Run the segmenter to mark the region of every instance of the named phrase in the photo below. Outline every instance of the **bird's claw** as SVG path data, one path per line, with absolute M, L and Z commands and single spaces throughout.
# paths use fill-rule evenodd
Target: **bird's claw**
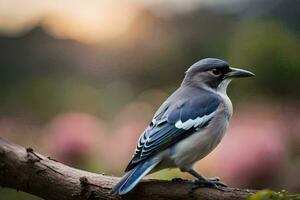
M 218 177 L 214 177 L 212 178 L 208 178 L 209 181 L 215 181 L 219 182 L 220 180 L 220 178 Z
M 217 177 L 213 178 L 212 178 L 205 180 L 198 180 L 194 181 L 194 183 L 192 189 L 194 190 L 200 187 L 210 187 L 215 188 L 219 190 L 224 191 L 224 187 L 227 187 L 227 185 L 219 181 L 221 180 Z

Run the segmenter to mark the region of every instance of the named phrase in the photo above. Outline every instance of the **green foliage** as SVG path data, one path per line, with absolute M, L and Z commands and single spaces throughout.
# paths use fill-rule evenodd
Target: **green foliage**
M 255 194 L 248 197 L 247 200 L 300 200 L 300 194 L 292 195 L 287 192 L 288 191 L 275 192 L 271 190 L 264 190 L 260 191 Z
M 254 94 L 261 94 L 265 96 L 270 96 L 279 98 L 295 98 L 299 97 L 299 90 L 296 86 L 300 84 L 299 78 L 300 74 L 300 59 L 298 55 L 299 50 L 299 39 L 296 34 L 287 29 L 285 26 L 277 22 L 271 21 L 264 20 L 252 22 L 244 21 L 238 27 L 231 43 L 229 54 L 229 59 L 233 66 L 240 66 L 248 69 L 252 71 L 256 74 L 255 81 L 251 80 L 251 84 L 247 81 L 242 81 L 238 86 L 240 91 L 253 91 Z

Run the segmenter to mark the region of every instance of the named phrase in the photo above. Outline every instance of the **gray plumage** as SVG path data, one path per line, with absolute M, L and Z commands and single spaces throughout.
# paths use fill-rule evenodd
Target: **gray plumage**
M 166 168 L 172 168 L 177 167 L 182 171 L 186 171 L 197 177 L 202 183 L 214 186 L 225 186 L 216 179 L 210 180 L 203 177 L 193 170 L 193 164 L 204 157 L 214 149 L 221 140 L 228 126 L 232 113 L 232 104 L 226 93 L 226 88 L 233 77 L 242 77 L 253 76 L 253 73 L 247 71 L 229 67 L 228 63 L 219 59 L 211 58 L 201 60 L 190 67 L 187 71 L 184 79 L 181 85 L 161 106 L 155 114 L 151 122 L 140 137 L 134 154 L 126 169 L 127 173 L 113 189 L 112 192 L 118 194 L 124 194 L 130 191 L 140 180 L 144 176 L 149 173 Z

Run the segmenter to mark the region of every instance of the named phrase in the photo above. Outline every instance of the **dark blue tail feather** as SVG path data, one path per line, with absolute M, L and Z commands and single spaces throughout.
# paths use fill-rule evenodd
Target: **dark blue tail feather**
M 133 189 L 141 179 L 151 171 L 160 161 L 159 159 L 151 159 L 137 165 L 137 166 L 125 174 L 122 178 L 112 189 L 112 193 L 122 195 L 127 193 Z

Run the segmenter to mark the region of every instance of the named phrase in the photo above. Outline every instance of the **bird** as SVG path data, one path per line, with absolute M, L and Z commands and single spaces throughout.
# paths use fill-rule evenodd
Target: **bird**
M 195 182 L 200 186 L 206 186 L 218 188 L 227 187 L 218 177 L 212 178 L 207 178 L 198 173 L 193 167 L 194 163 L 200 160 L 210 153 L 220 142 L 224 135 L 228 127 L 233 111 L 232 103 L 228 96 L 226 91 L 228 86 L 232 79 L 237 78 L 256 76 L 255 74 L 249 71 L 232 67 L 225 61 L 215 58 L 204 58 L 189 67 L 179 88 L 166 99 L 155 113 L 151 121 L 139 138 L 132 158 L 125 170 L 126 174 L 121 179 L 112 189 L 111 194 L 123 195 L 131 191 L 145 175 L 167 168 L 178 168 L 183 172 L 187 172 L 196 178 Z

